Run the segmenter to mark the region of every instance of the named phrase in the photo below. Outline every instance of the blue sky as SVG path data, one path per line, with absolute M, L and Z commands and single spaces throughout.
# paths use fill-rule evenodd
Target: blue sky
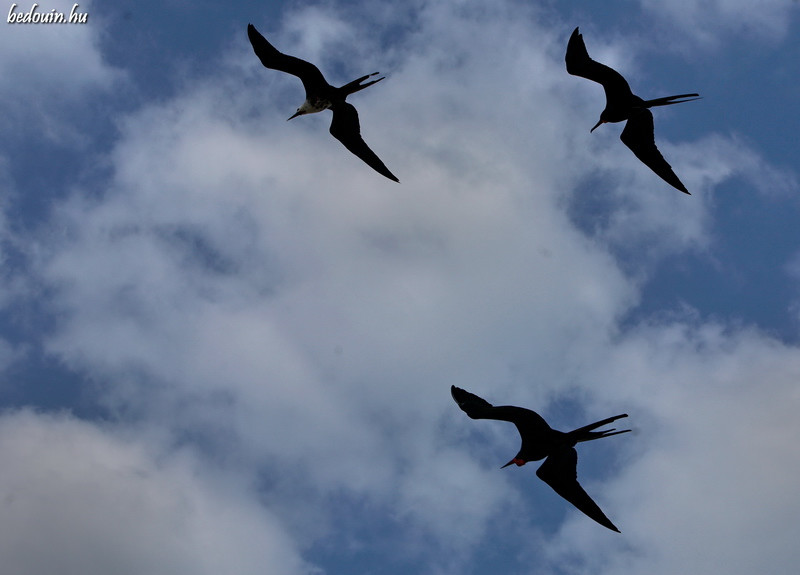
M 799 4 L 788 0 L 699 2 L 532 2 L 457 0 L 396 5 L 367 2 L 172 2 L 82 3 L 87 25 L 3 25 L 0 41 L 0 240 L 4 279 L 0 293 L 0 554 L 9 573 L 193 573 L 463 574 L 794 573 L 797 564 L 800 376 L 800 185 L 797 167 Z M 500 404 L 526 405 L 563 430 L 626 411 L 636 432 L 579 448 L 579 477 L 622 534 L 608 532 L 572 508 L 535 477 L 535 465 L 499 470 L 519 449 L 513 425 L 467 419 L 448 395 L 452 383 Z M 606 125 L 589 134 L 605 103 L 600 86 L 565 73 L 566 39 L 579 25 L 591 56 L 618 69 L 642 98 L 698 91 L 703 100 L 654 111 L 657 143 L 692 195 L 678 193 L 642 165 L 618 139 L 622 125 Z M 329 112 L 285 122 L 304 99 L 299 80 L 261 67 L 246 38 L 249 21 L 282 51 L 310 60 L 336 85 L 378 69 L 387 80 L 354 96 L 365 139 L 402 183 L 397 185 L 375 173 L 328 135 Z M 39 9 L 69 11 L 72 3 L 55 1 Z

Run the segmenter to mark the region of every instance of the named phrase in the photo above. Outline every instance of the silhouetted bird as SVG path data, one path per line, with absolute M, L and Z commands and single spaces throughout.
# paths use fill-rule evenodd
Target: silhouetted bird
M 536 470 L 536 475 L 551 487 L 561 496 L 593 520 L 614 531 L 620 532 L 584 490 L 577 481 L 577 453 L 574 447 L 577 443 L 628 432 L 631 430 L 616 431 L 612 429 L 601 431 L 591 431 L 628 415 L 623 414 L 599 421 L 566 433 L 551 428 L 540 415 L 529 409 L 513 406 L 494 406 L 478 396 L 455 386 L 451 386 L 452 396 L 461 409 L 472 419 L 490 419 L 513 422 L 522 437 L 522 445 L 517 455 L 502 468 L 514 464 L 521 466 L 530 461 L 536 461 L 546 458 L 543 464 Z
M 684 94 L 647 100 L 634 95 L 624 77 L 610 67 L 592 60 L 588 54 L 582 36 L 576 27 L 569 40 L 565 58 L 568 73 L 600 83 L 604 89 L 606 97 L 606 106 L 601 114 L 599 122 L 589 131 L 592 131 L 603 123 L 627 121 L 619 139 L 632 150 L 636 157 L 672 186 L 685 193 L 690 194 L 655 145 L 653 117 L 649 107 L 675 104 L 699 99 L 699 94 Z
M 255 52 L 265 67 L 288 73 L 300 78 L 306 91 L 306 100 L 288 120 L 304 114 L 320 112 L 329 108 L 334 112 L 329 132 L 350 151 L 379 173 L 396 182 L 400 182 L 361 138 L 358 115 L 355 107 L 345 101 L 348 95 L 379 82 L 384 77 L 362 84 L 361 82 L 379 73 L 368 74 L 338 88 L 330 85 L 316 66 L 298 58 L 281 53 L 266 40 L 252 24 L 248 24 L 248 36 Z

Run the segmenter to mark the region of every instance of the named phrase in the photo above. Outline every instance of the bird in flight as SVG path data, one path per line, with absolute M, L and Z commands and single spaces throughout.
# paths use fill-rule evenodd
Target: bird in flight
M 367 145 L 361 136 L 359 118 L 355 107 L 345 101 L 347 96 L 379 82 L 383 77 L 361 84 L 367 79 L 378 74 L 377 72 L 363 76 L 340 87 L 331 86 L 316 66 L 301 59 L 282 53 L 269 43 L 266 39 L 252 24 L 248 24 L 248 36 L 255 53 L 265 67 L 295 75 L 302 81 L 306 94 L 306 100 L 288 120 L 306 114 L 320 112 L 326 109 L 332 109 L 333 115 L 329 132 L 350 151 L 379 173 L 395 182 L 399 181 L 372 150 Z
M 565 433 L 551 428 L 540 415 L 529 409 L 513 406 L 494 406 L 482 398 L 455 386 L 451 386 L 451 395 L 461 409 L 472 419 L 490 419 L 513 422 L 522 437 L 522 445 L 517 455 L 501 468 L 514 464 L 521 466 L 528 462 L 545 459 L 544 463 L 537 469 L 536 475 L 576 508 L 600 524 L 614 531 L 619 532 L 618 528 L 610 521 L 577 481 L 577 453 L 574 446 L 579 443 L 632 431 L 628 429 L 619 431 L 612 429 L 597 431 L 592 430 L 628 416 L 623 414 L 608 418 Z
M 590 132 L 604 123 L 628 120 L 619 138 L 642 162 L 668 183 L 684 193 L 689 194 L 686 188 L 660 153 L 655 144 L 653 116 L 649 108 L 685 102 L 699 99 L 699 94 L 685 94 L 645 100 L 633 94 L 627 82 L 621 74 L 609 67 L 591 59 L 584 44 L 583 38 L 576 26 L 569 40 L 565 57 L 567 73 L 600 83 L 604 89 L 606 97 L 606 106 L 600 115 L 600 119 Z

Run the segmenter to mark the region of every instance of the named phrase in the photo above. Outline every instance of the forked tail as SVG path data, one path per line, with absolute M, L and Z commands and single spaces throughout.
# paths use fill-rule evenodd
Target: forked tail
M 384 79 L 386 77 L 382 77 L 372 81 L 362 84 L 360 83 L 370 77 L 377 75 L 378 71 L 361 77 L 346 84 L 340 87 L 339 90 L 344 93 L 345 97 L 350 94 L 354 93 L 372 85 Z
M 629 416 L 626 414 L 620 414 L 588 425 L 571 431 L 567 435 L 576 443 L 598 439 L 632 431 L 629 429 L 618 431 L 614 428 L 608 430 L 592 431 L 597 428 L 611 423 L 616 420 Z
M 647 100 L 645 102 L 646 107 L 660 106 L 681 103 L 701 99 L 699 94 L 694 93 L 692 94 L 684 94 Z

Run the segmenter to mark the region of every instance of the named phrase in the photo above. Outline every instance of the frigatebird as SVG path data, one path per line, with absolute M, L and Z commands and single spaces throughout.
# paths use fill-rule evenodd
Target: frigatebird
M 248 24 L 248 36 L 255 53 L 265 67 L 295 75 L 302 81 L 306 94 L 306 100 L 288 120 L 304 114 L 321 112 L 326 109 L 332 109 L 333 115 L 329 132 L 350 151 L 379 173 L 395 182 L 399 181 L 372 150 L 367 145 L 361 137 L 359 118 L 355 107 L 345 101 L 347 96 L 381 81 L 384 77 L 361 84 L 367 79 L 378 74 L 378 72 L 365 75 L 340 87 L 331 86 L 316 66 L 306 61 L 280 52 L 251 24 Z
M 685 102 L 700 99 L 698 94 L 685 94 L 645 100 L 633 94 L 627 82 L 622 75 L 610 67 L 592 60 L 588 53 L 578 27 L 576 27 L 569 40 L 565 57 L 567 73 L 600 83 L 604 89 L 606 97 L 606 106 L 600 115 L 600 119 L 590 132 L 604 123 L 628 120 L 619 138 L 642 162 L 668 183 L 684 193 L 689 194 L 686 188 L 660 153 L 655 144 L 653 116 L 649 108 Z
M 628 429 L 619 431 L 613 429 L 598 431 L 592 430 L 628 416 L 625 414 L 617 415 L 565 433 L 551 428 L 540 415 L 529 409 L 513 406 L 494 406 L 482 398 L 455 386 L 451 386 L 451 395 L 461 409 L 472 419 L 490 419 L 513 422 L 522 437 L 522 445 L 517 455 L 501 468 L 514 464 L 521 466 L 530 461 L 536 461 L 546 458 L 543 464 L 536 470 L 536 475 L 565 499 L 589 517 L 609 529 L 619 532 L 618 528 L 610 521 L 577 481 L 577 453 L 574 446 L 579 443 L 632 431 Z

